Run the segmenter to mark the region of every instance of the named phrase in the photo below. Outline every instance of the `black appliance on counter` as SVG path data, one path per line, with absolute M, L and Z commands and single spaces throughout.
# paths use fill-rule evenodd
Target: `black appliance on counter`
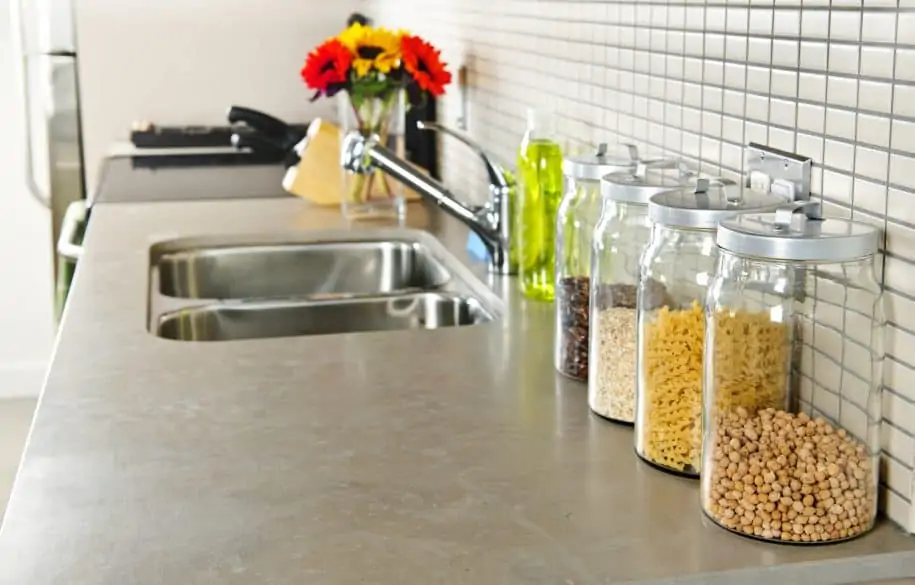
M 265 165 L 281 163 L 288 167 L 298 163 L 298 158 L 293 149 L 306 135 L 309 123 L 290 124 L 264 112 L 241 106 L 232 106 L 226 115 L 231 126 L 160 126 L 148 123 L 131 131 L 130 140 L 139 152 L 132 157 L 133 166 L 140 168 L 155 168 L 201 166 Z M 411 108 L 406 113 L 404 141 L 408 160 L 427 170 L 433 178 L 439 178 L 437 138 L 434 134 L 417 129 L 417 122 L 423 120 L 435 120 L 437 111 L 435 97 L 415 87 L 407 89 L 411 102 L 422 104 Z M 196 149 L 216 149 L 233 147 L 237 150 L 217 151 L 201 154 Z M 144 155 L 143 150 L 158 150 L 155 155 Z M 162 149 L 175 151 L 163 155 Z M 193 156 L 186 154 L 191 149 L 195 149 Z

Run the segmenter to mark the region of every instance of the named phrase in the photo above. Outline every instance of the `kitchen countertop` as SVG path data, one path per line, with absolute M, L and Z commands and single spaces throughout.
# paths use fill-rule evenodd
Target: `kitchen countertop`
M 153 242 L 193 235 L 289 233 L 344 225 L 337 210 L 319 210 L 296 198 L 272 199 L 96 205 L 52 364 L 0 536 L 0 585 L 303 585 L 447 583 L 451 585 L 491 583 L 569 585 L 622 583 L 745 584 L 839 584 L 915 576 L 915 540 L 885 522 L 866 537 L 833 546 L 801 547 L 762 543 L 732 535 L 704 520 L 698 508 L 698 483 L 664 474 L 640 463 L 632 452 L 632 431 L 589 415 L 584 386 L 557 376 L 552 367 L 552 305 L 522 302 L 509 278 L 489 281 L 506 300 L 507 312 L 502 322 L 470 327 L 212 343 L 183 343 L 154 338 L 146 330 L 149 247 Z M 465 263 L 465 227 L 413 203 L 408 224 L 434 233 Z

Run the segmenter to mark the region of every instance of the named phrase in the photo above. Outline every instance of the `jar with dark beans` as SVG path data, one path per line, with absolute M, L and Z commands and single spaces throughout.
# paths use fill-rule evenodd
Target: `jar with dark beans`
M 587 277 L 566 277 L 559 280 L 559 286 L 556 292 L 558 327 L 561 339 L 558 347 L 557 368 L 561 373 L 578 380 L 587 380 L 588 371 L 590 282 Z
M 600 180 L 606 174 L 636 168 L 639 153 L 634 149 L 622 149 L 616 154 L 612 153 L 604 143 L 594 152 L 564 157 L 563 172 L 566 188 L 557 213 L 555 236 L 556 261 L 554 279 L 555 321 L 554 364 L 560 373 L 577 380 L 586 381 L 589 369 L 589 330 L 590 282 L 592 257 L 591 252 L 594 229 L 603 208 Z

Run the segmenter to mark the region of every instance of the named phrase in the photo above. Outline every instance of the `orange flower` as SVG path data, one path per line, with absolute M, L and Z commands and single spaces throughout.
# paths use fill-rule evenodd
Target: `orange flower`
M 416 82 L 420 87 L 436 96 L 444 94 L 444 86 L 451 82 L 452 76 L 445 68 L 446 64 L 441 61 L 440 52 L 420 37 L 406 35 L 401 39 L 402 59 L 404 69 Z
M 308 56 L 305 64 L 301 71 L 301 75 L 306 84 L 317 92 L 315 99 L 322 94 L 331 96 L 347 86 L 349 70 L 354 56 L 339 40 L 330 39 L 312 51 Z

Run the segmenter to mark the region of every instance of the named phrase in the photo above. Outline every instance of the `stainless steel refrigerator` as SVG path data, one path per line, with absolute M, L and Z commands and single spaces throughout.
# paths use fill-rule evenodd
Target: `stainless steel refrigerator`
M 84 227 L 75 224 L 85 220 L 85 183 L 75 27 L 72 0 L 11 0 L 12 35 L 22 94 L 23 116 L 26 131 L 24 144 L 26 180 L 29 194 L 51 211 L 55 274 L 58 285 L 58 310 L 62 304 L 76 258 L 68 258 L 78 253 L 79 246 L 66 247 L 74 243 Z M 70 225 L 64 225 L 65 215 Z

